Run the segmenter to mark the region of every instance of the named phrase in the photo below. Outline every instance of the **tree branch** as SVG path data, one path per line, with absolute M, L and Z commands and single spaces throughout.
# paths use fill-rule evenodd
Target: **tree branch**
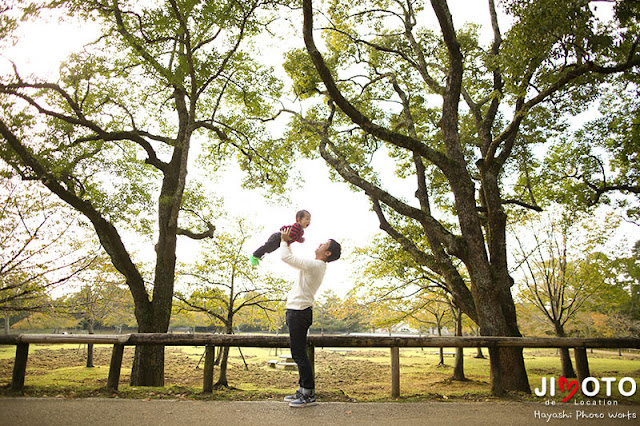
M 315 44 L 313 37 L 313 13 L 311 0 L 303 0 L 303 12 L 304 16 L 303 35 L 307 50 L 331 98 L 350 119 L 361 127 L 364 131 L 392 144 L 416 152 L 441 168 L 446 173 L 451 170 L 450 161 L 444 154 L 427 146 L 420 141 L 400 133 L 393 132 L 372 122 L 369 118 L 347 101 L 337 87 L 334 79 L 321 54 Z
M 216 227 L 212 224 L 210 222 L 206 222 L 207 230 L 199 233 L 195 233 L 189 230 L 178 228 L 176 232 L 177 235 L 183 235 L 195 240 L 201 240 L 207 238 L 213 238 Z
M 92 224 L 103 246 L 110 257 L 114 265 L 127 279 L 127 283 L 131 290 L 137 309 L 139 304 L 146 304 L 150 303 L 142 276 L 131 259 L 116 228 L 100 214 L 90 202 L 81 198 L 64 188 L 31 153 L 10 130 L 2 119 L 0 119 L 0 133 L 19 158 L 23 164 L 30 169 L 34 176 L 41 180 L 46 187 L 68 204 L 83 214 Z

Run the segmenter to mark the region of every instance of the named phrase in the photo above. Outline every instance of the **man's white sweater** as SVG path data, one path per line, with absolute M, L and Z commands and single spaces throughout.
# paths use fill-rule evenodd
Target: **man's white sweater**
M 281 258 L 284 262 L 300 271 L 298 280 L 292 287 L 288 294 L 286 307 L 287 309 L 302 310 L 313 306 L 316 293 L 322 283 L 326 268 L 326 262 L 315 259 L 302 259 L 293 255 L 290 246 L 286 242 L 282 241 L 280 247 L 280 252 Z

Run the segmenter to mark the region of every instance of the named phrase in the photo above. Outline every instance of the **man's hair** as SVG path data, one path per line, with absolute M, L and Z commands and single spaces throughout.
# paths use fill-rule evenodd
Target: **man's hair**
M 330 238 L 329 242 L 329 246 L 327 250 L 331 253 L 328 257 L 326 261 L 327 263 L 331 262 L 340 258 L 341 254 L 341 245 L 336 241 Z
M 310 217 L 310 213 L 307 210 L 303 209 L 304 210 L 299 210 L 296 214 L 296 221 L 298 221 L 302 219 L 305 215 L 309 215 Z

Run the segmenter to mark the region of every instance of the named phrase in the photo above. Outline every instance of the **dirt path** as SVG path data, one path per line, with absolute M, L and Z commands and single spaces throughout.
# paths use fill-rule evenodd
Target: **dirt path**
M 326 425 L 476 425 L 486 424 L 517 425 L 553 424 L 581 425 L 586 424 L 611 425 L 637 424 L 640 417 L 640 405 L 630 405 L 581 407 L 570 404 L 549 407 L 541 403 L 495 402 L 478 403 L 468 402 L 380 403 L 349 403 L 329 402 L 302 409 L 290 408 L 284 403 L 267 401 L 257 402 L 190 401 L 166 400 L 84 399 L 22 398 L 0 398 L 0 425 L 22 426 L 37 425 L 120 425 L 153 426 L 176 425 L 184 426 L 221 424 L 226 426 L 239 425 L 288 425 L 303 424 Z M 611 420 L 612 415 L 625 417 Z

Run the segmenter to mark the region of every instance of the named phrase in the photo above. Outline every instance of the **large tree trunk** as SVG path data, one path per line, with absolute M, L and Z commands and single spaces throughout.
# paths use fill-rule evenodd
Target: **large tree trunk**
M 164 346 L 158 345 L 137 345 L 135 351 L 130 384 L 133 386 L 151 386 L 160 387 L 164 386 Z
M 487 211 L 487 219 L 484 225 L 484 233 L 477 231 L 477 226 L 471 226 L 467 239 L 473 242 L 471 247 L 470 262 L 466 262 L 472 277 L 472 291 L 478 312 L 481 335 L 498 336 L 521 337 L 518 327 L 515 306 L 511 292 L 513 280 L 509 273 L 506 246 L 506 229 L 507 217 L 503 209 L 499 180 L 501 166 L 498 160 L 478 162 L 481 178 L 481 195 L 480 199 Z M 530 387 L 524 361 L 522 348 L 490 348 L 492 376 L 495 380 L 492 384 L 493 394 L 500 395 L 505 391 L 518 391 L 531 393 Z M 468 218 L 472 222 L 474 216 L 470 214 Z M 488 134 L 485 139 L 491 140 Z M 485 247 L 489 249 L 488 254 Z
M 179 129 L 171 160 L 165 171 L 158 203 L 158 241 L 155 247 L 157 257 L 152 301 L 144 300 L 136 301 L 136 315 L 140 332 L 166 333 L 168 331 L 171 313 L 175 279 L 177 239 L 178 231 L 178 217 L 182 201 L 186 181 L 188 156 L 191 136 L 189 112 L 185 102 L 187 97 L 183 89 L 175 88 L 174 99 L 179 118 Z M 137 347 L 131 377 L 131 384 L 141 386 L 164 386 L 164 346 L 150 346 L 148 347 Z
M 501 374 L 506 377 L 503 381 L 504 389 L 508 391 L 518 391 L 531 393 L 528 377 L 525 366 L 522 348 L 501 348 L 500 361 Z M 511 280 L 509 276 L 509 282 L 503 286 L 503 297 L 500 305 L 505 313 L 505 323 L 506 329 L 505 336 L 522 337 L 518 327 L 515 306 L 510 292 Z
M 517 324 L 515 306 L 510 291 L 510 279 L 506 283 L 494 278 L 497 274 L 493 274 L 488 277 L 476 277 L 471 281 L 475 284 L 472 288 L 477 309 L 481 335 L 488 336 L 498 336 L 521 337 Z M 523 350 L 519 348 L 494 348 L 489 348 L 491 372 L 492 394 L 500 396 L 506 391 L 519 391 L 529 393 L 531 392 L 523 356 Z
M 141 310 L 136 303 L 136 317 L 138 324 L 138 333 L 163 333 L 167 332 L 169 324 L 171 308 L 171 303 L 162 298 L 155 296 L 160 294 L 160 290 L 164 288 L 164 292 L 173 291 L 173 273 L 168 280 L 163 280 L 158 278 L 162 275 L 156 275 L 154 290 L 154 302 L 146 303 Z M 150 386 L 159 387 L 164 386 L 164 346 L 160 345 L 137 345 L 135 350 L 130 383 L 133 386 Z
M 480 334 L 484 336 L 498 336 L 521 337 L 517 324 L 515 305 L 510 292 L 511 281 L 505 264 L 502 274 L 496 273 L 495 269 L 501 269 L 491 263 L 484 257 L 485 251 L 480 251 L 472 247 L 470 251 L 477 253 L 466 264 L 471 276 L 471 290 L 477 315 L 477 322 L 480 327 Z M 531 393 L 530 387 L 524 361 L 522 348 L 489 348 L 491 372 L 492 394 L 500 396 L 506 391 L 516 391 Z M 478 242 L 478 248 L 484 249 L 484 241 L 482 237 L 476 236 L 474 240 Z
M 171 299 L 166 297 L 158 297 L 163 293 L 173 294 L 173 272 L 166 279 L 162 279 L 163 275 L 156 274 L 153 302 L 146 304 L 141 312 L 138 312 L 138 306 L 136 306 L 136 315 L 139 333 L 166 333 L 169 326 L 171 307 Z M 164 386 L 164 345 L 137 345 L 135 351 L 131 377 L 131 386 L 153 386 L 157 387 Z
M 160 345 L 136 345 L 135 350 L 130 381 L 131 386 L 150 386 L 159 387 L 164 386 L 164 346 Z M 168 331 L 168 317 L 166 321 L 155 323 L 153 319 L 154 318 L 153 311 L 156 304 L 146 303 L 141 310 L 137 303 L 136 306 L 136 317 L 138 324 L 138 333 L 162 333 Z
M 501 395 L 505 391 L 519 391 L 527 393 L 531 393 L 531 391 L 524 362 L 523 351 L 521 348 L 500 348 L 499 363 L 501 378 L 503 388 L 499 390 L 498 385 L 492 385 L 492 390 L 495 395 Z M 489 351 L 491 357 L 493 352 Z

